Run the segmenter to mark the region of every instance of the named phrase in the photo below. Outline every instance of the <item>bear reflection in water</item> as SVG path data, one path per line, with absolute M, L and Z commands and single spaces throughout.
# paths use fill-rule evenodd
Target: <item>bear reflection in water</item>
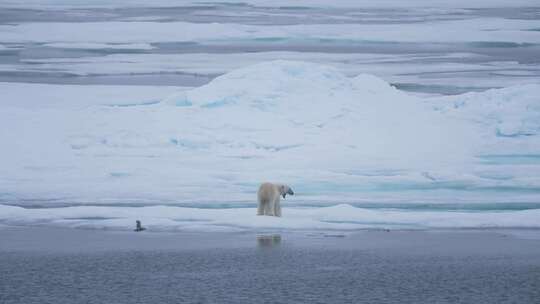
M 269 248 L 276 247 L 280 246 L 281 240 L 281 235 L 258 235 L 257 238 L 257 244 L 259 248 Z

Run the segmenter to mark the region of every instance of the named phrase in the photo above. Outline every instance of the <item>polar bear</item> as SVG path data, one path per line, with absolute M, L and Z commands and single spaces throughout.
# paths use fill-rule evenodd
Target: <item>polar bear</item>
M 282 184 L 275 184 L 266 182 L 261 184 L 258 191 L 258 206 L 257 215 L 264 215 L 281 217 L 280 194 L 285 200 L 286 194 L 294 195 L 293 191 L 289 186 Z

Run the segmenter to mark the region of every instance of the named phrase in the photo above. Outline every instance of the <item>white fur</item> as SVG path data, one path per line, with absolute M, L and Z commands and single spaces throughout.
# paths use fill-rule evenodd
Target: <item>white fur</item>
M 260 185 L 258 192 L 258 206 L 257 215 L 264 215 L 281 217 L 282 213 L 281 214 L 280 196 L 284 196 L 284 198 L 286 194 L 292 194 L 292 191 L 289 186 L 281 184 L 275 184 L 266 182 Z

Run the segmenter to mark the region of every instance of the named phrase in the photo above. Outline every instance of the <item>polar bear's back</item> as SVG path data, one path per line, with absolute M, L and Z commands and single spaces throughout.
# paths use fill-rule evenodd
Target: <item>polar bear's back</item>
M 272 202 L 277 198 L 279 197 L 279 192 L 276 185 L 266 182 L 260 185 L 258 192 L 258 198 L 259 202 L 265 203 L 268 202 Z

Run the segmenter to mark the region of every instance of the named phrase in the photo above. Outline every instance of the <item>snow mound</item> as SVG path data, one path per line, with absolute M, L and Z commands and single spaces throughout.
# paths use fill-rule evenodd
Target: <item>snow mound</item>
M 162 103 L 192 109 L 188 112 L 199 117 L 191 127 L 204 129 L 212 125 L 221 131 L 213 133 L 213 137 L 224 137 L 213 142 L 224 142 L 234 140 L 229 136 L 234 134 L 235 146 L 247 147 L 255 140 L 259 142 L 254 148 L 271 147 L 267 150 L 283 150 L 279 147 L 304 147 L 296 153 L 310 154 L 314 157 L 324 157 L 326 162 L 346 156 L 359 161 L 358 156 L 371 159 L 386 159 L 407 158 L 407 162 L 412 163 L 420 158 L 423 163 L 436 158 L 444 152 L 451 152 L 454 157 L 464 156 L 463 144 L 457 144 L 451 140 L 465 140 L 470 137 L 458 127 L 453 126 L 445 117 L 434 112 L 416 99 L 397 90 L 384 81 L 374 76 L 365 74 L 352 78 L 346 76 L 334 68 L 311 63 L 279 60 L 257 64 L 228 73 L 201 87 L 165 98 Z
M 398 92 L 381 79 L 371 75 L 361 75 L 353 79 L 345 76 L 335 68 L 327 66 L 304 62 L 277 60 L 275 61 L 265 62 L 238 69 L 218 77 L 208 84 L 201 87 L 166 98 L 165 102 L 181 106 L 193 105 L 210 108 L 241 103 L 255 107 L 276 106 L 290 106 L 295 104 L 307 102 L 312 104 L 316 102 L 337 103 L 319 98 L 312 99 L 311 97 L 332 95 L 344 91 L 357 91 L 370 94 Z M 306 96 L 300 99 L 291 99 L 295 95 Z M 283 104 L 277 104 L 276 101 L 283 101 Z

